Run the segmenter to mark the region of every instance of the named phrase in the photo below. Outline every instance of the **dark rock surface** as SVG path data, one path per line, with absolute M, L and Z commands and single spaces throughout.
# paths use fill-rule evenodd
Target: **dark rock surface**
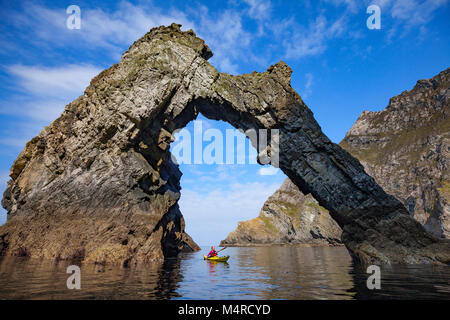
M 312 194 L 319 204 L 327 209 L 343 230 L 343 241 L 354 258 L 365 263 L 450 263 L 450 242 L 431 237 L 398 200 L 384 192 L 356 159 L 324 135 L 309 109 L 290 85 L 291 68 L 281 61 L 264 72 L 233 76 L 219 72 L 206 61 L 212 56 L 211 50 L 191 31 L 181 32 L 178 24 L 167 27 L 155 28 L 133 44 L 123 55 L 120 62 L 95 77 L 82 96 L 67 105 L 62 115 L 28 143 L 11 167 L 11 176 L 1 204 L 8 210 L 8 222 L 0 228 L 0 250 L 1 254 L 67 259 L 78 257 L 90 262 L 127 264 L 161 259 L 185 249 L 195 249 L 193 242 L 184 232 L 184 223 L 177 204 L 180 194 L 180 170 L 171 160 L 169 147 L 173 131 L 184 126 L 201 112 L 207 118 L 226 121 L 239 129 L 280 129 L 279 167 L 302 192 Z
M 341 237 L 342 230 L 331 217 L 326 209 L 320 206 L 316 200 L 310 195 L 305 195 L 287 178 L 276 192 L 266 200 L 260 212 L 259 216 L 251 220 L 239 222 L 238 227 L 228 235 L 226 239 L 221 242 L 221 246 L 248 246 L 266 244 L 302 244 L 325 245 L 338 245 L 342 244 Z

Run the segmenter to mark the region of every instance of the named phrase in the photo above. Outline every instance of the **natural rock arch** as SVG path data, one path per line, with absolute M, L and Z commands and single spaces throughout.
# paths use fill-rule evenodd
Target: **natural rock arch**
M 239 129 L 280 129 L 279 167 L 304 193 L 310 193 L 327 209 L 343 230 L 343 240 L 353 257 L 364 263 L 450 263 L 450 244 L 434 238 L 425 232 L 422 226 L 409 216 L 401 203 L 383 191 L 364 170 L 360 163 L 323 134 L 312 113 L 290 85 L 291 69 L 281 61 L 264 72 L 234 76 L 219 72 L 206 61 L 213 53 L 192 31 L 182 32 L 179 25 L 155 28 L 133 44 L 123 55 L 120 62 L 96 76 L 82 96 L 66 106 L 62 115 L 28 143 L 14 163 L 2 203 L 8 211 L 8 222 L 0 228 L 0 253 L 12 255 L 22 255 L 63 259 L 81 258 L 88 262 L 125 264 L 157 260 L 184 250 L 196 250 L 196 245 L 184 231 L 184 222 L 178 207 L 181 173 L 171 159 L 169 149 L 173 131 L 184 126 L 200 112 L 208 118 L 226 121 Z

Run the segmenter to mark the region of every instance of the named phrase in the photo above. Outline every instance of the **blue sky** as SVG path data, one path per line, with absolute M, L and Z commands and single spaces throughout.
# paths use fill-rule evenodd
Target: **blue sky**
M 335 142 L 339 142 L 363 110 L 380 110 L 385 108 L 390 97 L 412 88 L 418 79 L 429 78 L 448 67 L 450 60 L 450 5 L 448 0 L 383 0 L 261 1 L 257 0 L 203 1 L 9 1 L 3 0 L 0 5 L 0 191 L 4 190 L 11 165 L 27 141 L 58 116 L 66 104 L 82 94 L 90 79 L 104 69 L 119 61 L 121 55 L 133 42 L 155 26 L 177 22 L 183 25 L 182 30 L 192 29 L 207 42 L 215 54 L 210 60 L 220 71 L 236 74 L 263 70 L 282 59 L 294 69 L 291 83 L 314 113 L 324 132 Z M 280 171 L 274 175 L 263 175 L 258 165 L 183 165 L 181 209 L 187 222 L 187 230 L 199 244 L 217 243 L 235 228 L 237 221 L 255 217 L 264 201 L 283 182 L 284 176 Z M 81 30 L 66 29 L 66 8 L 73 3 L 81 8 Z M 381 7 L 381 30 L 370 30 L 365 26 L 368 15 L 365 10 L 372 3 Z M 228 127 L 223 123 L 207 121 L 208 125 L 224 130 Z M 5 221 L 4 209 L 0 214 L 0 224 Z

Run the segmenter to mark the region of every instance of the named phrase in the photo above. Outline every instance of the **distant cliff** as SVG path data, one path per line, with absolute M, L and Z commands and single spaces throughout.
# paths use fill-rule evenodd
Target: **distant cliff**
M 386 109 L 378 112 L 363 112 L 344 138 L 340 145 L 361 161 L 366 170 L 384 190 L 403 202 L 410 213 L 417 220 L 430 232 L 439 237 L 450 238 L 450 190 L 449 163 L 450 155 L 449 151 L 450 131 L 450 67 L 429 80 L 419 80 L 412 90 L 406 91 L 391 99 Z
M 240 222 L 236 230 L 230 233 L 226 239 L 221 242 L 221 245 L 246 245 L 269 244 L 302 244 L 300 243 L 331 245 L 341 244 L 340 236 L 342 231 L 335 221 L 331 218 L 327 210 L 319 205 L 315 199 L 310 195 L 305 195 L 287 178 L 281 186 L 264 204 L 258 217 L 248 221 Z
M 437 237 L 450 238 L 450 184 L 448 168 L 450 131 L 449 108 L 450 91 L 449 86 L 450 68 L 428 80 L 419 80 L 411 91 L 406 91 L 391 99 L 386 109 L 378 112 L 364 111 L 339 145 L 360 160 L 368 173 L 388 192 L 404 203 L 413 217 L 426 227 L 425 228 Z M 240 222 L 238 226 L 221 244 L 226 245 L 281 244 L 289 243 L 335 244 L 340 242 L 341 230 L 324 208 L 320 207 L 311 195 L 306 196 L 287 178 L 282 186 L 265 203 L 258 217 L 248 221 Z

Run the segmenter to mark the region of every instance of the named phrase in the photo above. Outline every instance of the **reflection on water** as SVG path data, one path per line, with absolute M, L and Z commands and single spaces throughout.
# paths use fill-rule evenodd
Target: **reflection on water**
M 209 249 L 204 247 L 202 252 L 181 254 L 179 258 L 169 259 L 163 263 L 134 268 L 107 267 L 88 265 L 81 265 L 81 290 L 70 290 L 66 288 L 68 262 L 53 262 L 22 258 L 0 257 L 0 299 L 430 299 L 450 299 L 450 268 L 446 266 L 397 266 L 381 268 L 381 290 L 367 290 L 366 283 L 368 275 L 360 266 L 354 266 L 344 247 L 256 247 L 254 248 L 226 248 L 226 254 L 231 256 L 228 263 L 204 261 L 201 255 Z

